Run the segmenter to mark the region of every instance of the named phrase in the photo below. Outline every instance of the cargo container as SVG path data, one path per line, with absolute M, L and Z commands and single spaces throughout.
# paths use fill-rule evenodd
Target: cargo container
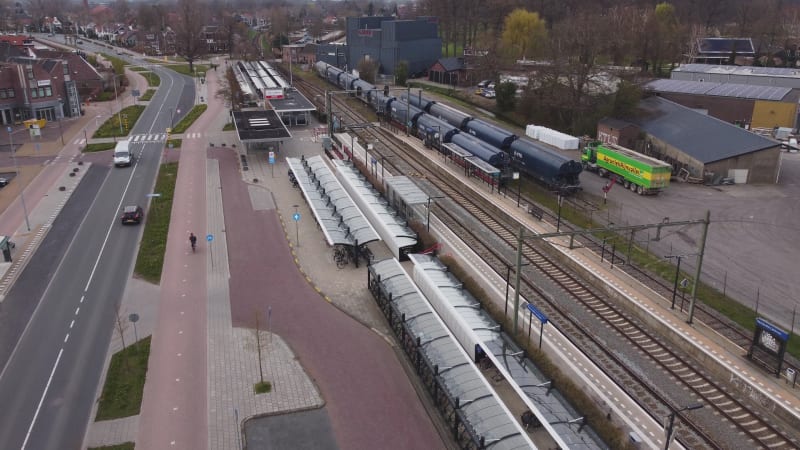
M 581 161 L 587 170 L 596 172 L 603 177 L 612 176 L 625 187 L 641 195 L 655 195 L 668 187 L 671 176 L 672 168 L 670 164 L 615 144 L 606 144 L 599 142 L 592 142 L 581 152 Z

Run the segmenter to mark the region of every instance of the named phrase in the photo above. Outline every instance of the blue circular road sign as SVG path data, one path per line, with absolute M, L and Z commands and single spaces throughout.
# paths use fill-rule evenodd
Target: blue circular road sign
M 295 222 L 299 221 L 301 217 L 300 213 L 295 212 L 292 217 Z
M 206 240 L 209 242 L 213 241 L 213 236 L 212 234 L 209 234 L 206 236 Z

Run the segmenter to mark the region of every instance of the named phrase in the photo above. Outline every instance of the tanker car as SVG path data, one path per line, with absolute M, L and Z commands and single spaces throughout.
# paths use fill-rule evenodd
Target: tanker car
M 464 128 L 464 131 L 500 149 L 507 150 L 511 144 L 517 137 L 517 136 L 509 131 L 479 119 L 472 119 L 467 122 Z
M 324 62 L 316 62 L 315 68 L 320 77 L 341 88 L 356 91 L 376 112 L 385 114 L 391 121 L 401 126 L 416 129 L 420 138 L 430 145 L 440 148 L 440 143 L 453 142 L 489 164 L 502 169 L 512 164 L 525 174 L 552 189 L 556 189 L 563 193 L 569 193 L 580 190 L 579 176 L 584 167 L 580 163 L 542 145 L 520 139 L 513 133 L 501 127 L 479 119 L 420 95 L 402 96 L 398 99 L 375 88 L 350 74 Z
M 525 140 L 519 139 L 510 144 L 510 154 L 514 166 L 551 189 L 555 189 L 566 194 L 580 190 L 579 176 L 583 168 L 581 163 L 564 156 L 539 144 Z

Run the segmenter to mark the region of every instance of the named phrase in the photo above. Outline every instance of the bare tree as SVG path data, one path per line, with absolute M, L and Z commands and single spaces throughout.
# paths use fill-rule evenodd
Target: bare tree
M 201 35 L 204 23 L 203 7 L 198 4 L 196 0 L 178 0 L 177 8 L 178 18 L 178 22 L 176 25 L 176 41 L 178 54 L 188 61 L 190 73 L 194 72 L 193 64 L 205 54 L 206 45 Z
M 259 369 L 259 384 L 264 386 L 265 382 L 263 368 L 263 358 L 264 348 L 268 341 L 268 330 L 266 330 L 267 323 L 261 318 L 261 314 L 256 307 L 253 312 L 253 327 L 251 330 L 254 342 L 255 343 L 257 352 Z

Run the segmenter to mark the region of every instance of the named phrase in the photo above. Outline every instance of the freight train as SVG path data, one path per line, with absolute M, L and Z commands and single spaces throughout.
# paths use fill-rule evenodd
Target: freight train
M 443 151 L 442 144 L 456 144 L 473 155 L 503 171 L 507 175 L 517 169 L 548 188 L 567 194 L 581 190 L 579 176 L 583 168 L 582 164 L 539 143 L 520 138 L 512 132 L 421 95 L 403 95 L 399 98 L 332 65 L 320 61 L 315 64 L 315 69 L 320 77 L 344 90 L 352 91 L 354 95 L 370 105 L 375 111 L 402 128 L 407 127 L 428 145 Z

